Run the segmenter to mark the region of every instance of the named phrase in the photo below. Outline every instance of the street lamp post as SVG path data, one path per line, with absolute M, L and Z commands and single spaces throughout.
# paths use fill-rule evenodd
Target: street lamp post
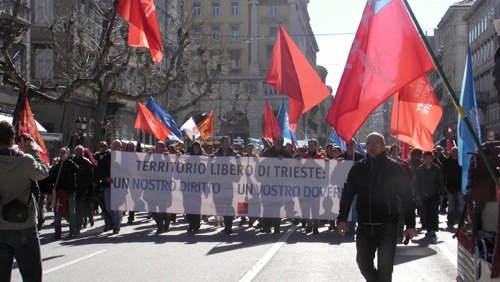
M 75 122 L 75 126 L 77 130 L 75 137 L 76 145 L 84 145 L 85 143 L 86 132 L 88 124 L 88 123 L 85 117 L 83 117 L 83 118 L 79 116 L 76 120 Z

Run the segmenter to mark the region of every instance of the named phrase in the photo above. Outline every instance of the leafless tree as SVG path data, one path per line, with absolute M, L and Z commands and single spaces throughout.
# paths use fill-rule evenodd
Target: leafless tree
M 114 124 L 112 117 L 108 116 L 110 103 L 125 103 L 143 99 L 149 96 L 160 97 L 173 92 L 180 96 L 185 95 L 184 104 L 170 104 L 169 112 L 173 114 L 188 109 L 199 102 L 204 97 L 209 97 L 217 87 L 217 79 L 225 70 L 224 64 L 228 59 L 222 54 L 214 54 L 208 46 L 192 40 L 190 33 L 192 27 L 190 14 L 183 14 L 177 30 L 176 38 L 167 38 L 165 51 L 167 59 L 160 64 L 153 63 L 146 48 L 132 48 L 127 45 L 127 23 L 117 16 L 115 8 L 117 1 L 87 1 L 84 10 L 68 5 L 64 16 L 57 17 L 49 29 L 52 35 L 52 46 L 55 56 L 55 78 L 41 81 L 35 87 L 23 76 L 22 67 L 16 64 L 16 58 L 21 55 L 15 50 L 20 39 L 29 27 L 13 20 L 0 31 L 1 41 L 0 74 L 4 80 L 19 89 L 19 100 L 24 102 L 24 97 L 34 94 L 66 104 L 73 95 L 83 95 L 95 101 L 95 119 L 98 127 L 112 129 Z M 102 138 L 100 130 L 96 130 L 94 137 L 96 142 Z M 18 11 L 22 0 L 16 0 L 16 11 Z M 13 18 L 17 17 L 14 10 Z

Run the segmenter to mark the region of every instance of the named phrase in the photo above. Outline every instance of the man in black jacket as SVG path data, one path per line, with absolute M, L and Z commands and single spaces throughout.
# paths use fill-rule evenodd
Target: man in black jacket
M 461 190 L 461 173 L 462 168 L 458 162 L 458 147 L 453 147 L 450 151 L 450 155 L 443 163 L 443 167 L 442 167 L 446 190 L 448 198 L 448 215 L 447 219 L 448 223 L 448 229 L 452 232 L 454 229 L 454 225 L 459 223 L 459 219 L 463 212 L 464 204 L 463 194 Z
M 55 232 L 54 239 L 57 240 L 61 239 L 61 218 L 66 215 L 66 217 L 69 221 L 70 237 L 76 236 L 79 230 L 76 225 L 76 201 L 75 197 L 76 187 L 76 174 L 78 170 L 78 166 L 69 157 L 70 151 L 68 147 L 64 147 L 59 150 L 60 161 L 51 168 L 49 175 L 52 184 L 56 192 L 54 211 L 55 214 L 54 223 Z
M 108 147 L 108 145 L 105 141 L 101 141 L 99 145 L 99 152 L 95 153 L 94 157 L 97 162 L 97 175 L 96 179 L 98 184 L 95 193 L 97 196 L 98 204 L 101 208 L 102 216 L 104 219 L 104 225 L 103 232 L 111 230 L 113 225 L 111 215 L 108 211 L 106 206 L 105 191 L 106 187 L 109 187 L 109 183 L 105 180 L 110 174 L 110 170 L 111 152 Z
M 347 228 L 347 221 L 353 198 L 357 195 L 356 209 L 358 214 L 358 224 L 356 241 L 357 253 L 357 262 L 361 272 L 367 281 L 391 281 L 397 240 L 398 224 L 398 218 L 404 214 L 406 227 L 405 236 L 410 239 L 416 235 L 414 205 L 408 185 L 408 179 L 400 164 L 385 154 L 385 140 L 382 134 L 376 133 L 370 133 L 367 138 L 366 144 L 367 150 L 367 159 L 356 162 L 349 172 L 341 197 L 338 232 L 341 236 L 345 235 Z M 375 268 L 373 260 L 377 250 L 378 264 Z
M 79 167 L 76 176 L 77 185 L 76 196 L 76 220 L 77 234 L 79 233 L 83 223 L 84 218 L 89 214 L 90 206 L 89 199 L 91 199 L 93 194 L 93 183 L 94 177 L 92 164 L 88 158 L 84 157 L 84 147 L 81 145 L 77 145 L 74 150 L 75 155 L 73 160 Z
M 443 176 L 440 168 L 433 162 L 434 158 L 432 152 L 425 152 L 423 155 L 424 159 L 424 163 L 417 168 L 417 191 L 416 193 L 417 197 L 422 203 L 423 214 L 426 230 L 427 230 L 426 237 L 429 237 L 436 242 L 436 233 L 438 230 L 438 223 L 440 196 L 444 190 L 444 185 Z

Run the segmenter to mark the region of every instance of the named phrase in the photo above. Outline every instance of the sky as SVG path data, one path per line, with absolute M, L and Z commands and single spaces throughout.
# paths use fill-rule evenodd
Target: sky
M 334 95 L 340 81 L 345 63 L 366 2 L 365 0 L 310 0 L 308 8 L 312 29 L 315 35 L 320 50 L 317 56 L 317 64 L 324 66 L 328 69 L 327 85 L 332 86 Z M 409 3 L 420 25 L 427 34 L 432 35 L 434 30 L 450 5 L 460 0 L 408 0 Z

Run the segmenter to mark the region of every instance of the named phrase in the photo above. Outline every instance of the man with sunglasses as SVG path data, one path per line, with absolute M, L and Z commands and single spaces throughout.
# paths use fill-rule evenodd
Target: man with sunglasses
M 341 197 L 338 232 L 343 237 L 347 229 L 347 220 L 353 199 L 357 195 L 356 209 L 358 214 L 358 226 L 356 234 L 357 262 L 362 274 L 367 281 L 391 281 L 397 240 L 398 226 L 398 217 L 404 216 L 406 225 L 405 236 L 409 239 L 416 235 L 414 205 L 410 190 L 407 186 L 408 179 L 401 165 L 396 161 L 386 155 L 385 144 L 385 138 L 379 133 L 370 133 L 367 138 L 366 144 L 367 152 L 367 158 L 354 164 L 349 173 Z M 374 264 L 375 251 L 379 261 L 376 268 Z

